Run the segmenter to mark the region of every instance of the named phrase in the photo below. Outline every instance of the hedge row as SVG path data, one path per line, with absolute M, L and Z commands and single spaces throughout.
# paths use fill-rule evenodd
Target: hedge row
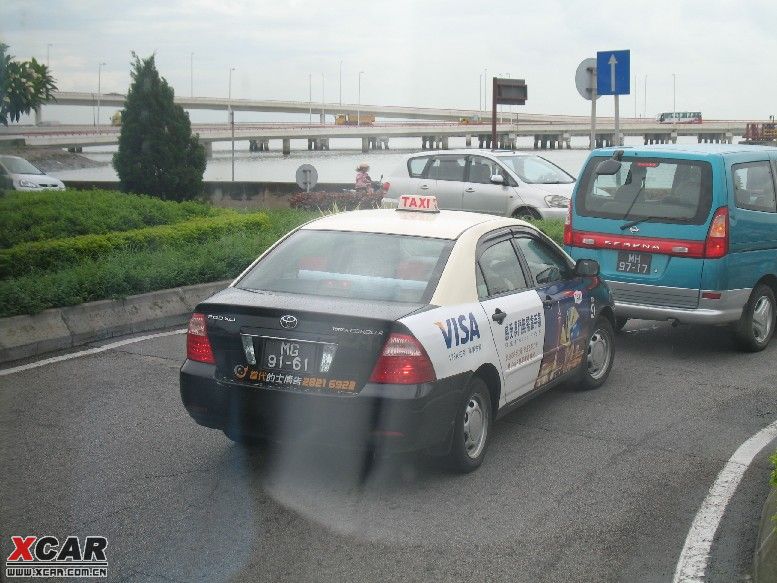
M 382 190 L 371 194 L 349 191 L 339 192 L 317 191 L 315 192 L 301 192 L 294 195 L 290 198 L 290 206 L 295 209 L 329 211 L 335 210 L 340 211 L 376 208 L 380 207 L 383 195 Z
M 113 251 L 124 249 L 136 251 L 160 249 L 166 247 L 179 247 L 201 244 L 230 232 L 247 231 L 261 231 L 269 226 L 268 216 L 261 213 L 246 215 L 232 214 L 224 216 L 198 218 L 170 225 L 164 225 L 98 235 L 87 235 L 18 244 L 8 249 L 0 249 L 0 279 L 28 274 L 35 270 L 53 270 L 76 264 L 88 259 L 96 259 Z
M 0 281 L 0 317 L 36 313 L 44 309 L 73 305 L 96 300 L 121 298 L 130 295 L 236 277 L 253 260 L 288 231 L 312 218 L 311 214 L 297 211 L 267 211 L 270 227 L 260 230 L 251 229 L 235 233 L 228 233 L 205 244 L 136 251 L 126 249 L 114 251 L 97 259 L 85 259 L 79 263 L 53 272 L 42 272 Z
M 197 217 L 217 216 L 230 212 L 199 202 L 174 202 L 141 195 L 135 195 L 112 191 L 94 190 L 86 191 L 66 190 L 39 192 L 8 192 L 0 195 L 0 248 L 7 248 L 20 243 L 90 234 L 103 234 L 183 221 Z

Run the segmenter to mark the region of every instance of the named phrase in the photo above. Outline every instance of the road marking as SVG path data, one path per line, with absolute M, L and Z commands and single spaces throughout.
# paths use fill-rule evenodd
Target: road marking
M 677 583 L 702 583 L 705 579 L 705 574 L 713 540 L 729 501 L 735 492 L 745 472 L 756 455 L 773 440 L 777 437 L 777 421 L 774 421 L 742 444 L 728 461 L 710 489 L 691 526 L 678 562 L 673 581 Z
M 5 376 L 59 362 L 103 352 L 127 345 L 157 338 L 186 333 L 187 329 L 180 329 L 171 331 L 136 337 L 111 343 L 97 347 L 46 359 L 6 369 L 0 369 L 0 376 Z

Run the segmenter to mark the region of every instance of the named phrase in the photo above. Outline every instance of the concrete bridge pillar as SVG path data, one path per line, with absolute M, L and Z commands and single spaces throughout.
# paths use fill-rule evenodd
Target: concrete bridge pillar
M 370 138 L 368 137 L 363 137 L 362 140 L 362 146 L 361 150 L 363 154 L 369 152 L 370 146 Z
M 674 131 L 672 131 L 670 135 L 672 144 L 676 144 L 678 135 L 676 130 Z
M 211 142 L 204 142 L 203 145 L 205 150 L 206 158 L 209 159 L 213 157 L 213 143 Z
M 731 132 L 726 132 L 725 137 L 725 143 L 730 144 L 734 143 L 733 142 L 733 133 Z
M 259 146 L 257 140 L 249 140 L 249 152 L 254 152 L 259 151 Z
M 282 155 L 287 156 L 291 154 L 290 139 L 285 137 L 282 141 Z
M 562 140 L 565 145 L 566 149 L 571 149 L 571 133 L 565 132 L 562 136 Z
M 441 144 L 441 149 L 445 150 L 449 149 L 449 140 L 448 136 L 442 136 L 438 138 Z
M 73 153 L 82 153 L 83 149 L 81 146 L 73 146 L 67 148 L 68 152 Z M 212 155 L 212 144 L 210 143 L 206 143 L 205 145 L 204 143 L 206 150 L 206 155 L 209 157 L 213 156 Z M 208 147 L 210 147 L 210 155 L 208 155 Z
M 465 138 L 465 146 L 469 148 L 472 144 L 472 136 L 470 135 L 466 135 Z

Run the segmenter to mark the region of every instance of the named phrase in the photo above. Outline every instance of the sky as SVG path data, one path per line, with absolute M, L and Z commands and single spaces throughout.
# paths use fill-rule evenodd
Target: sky
M 777 113 L 777 76 L 775 72 L 777 4 L 774 0 L 703 1 L 689 0 L 633 2 L 626 0 L 509 1 L 375 0 L 348 1 L 182 0 L 108 2 L 97 0 L 3 0 L 0 38 L 17 58 L 47 60 L 60 89 L 97 92 L 99 63 L 104 63 L 100 77 L 102 92 L 127 92 L 132 51 L 144 57 L 155 53 L 158 70 L 180 95 L 227 97 L 232 66 L 232 98 L 308 101 L 312 78 L 313 101 L 339 101 L 357 103 L 360 70 L 362 104 L 477 108 L 481 99 L 480 78 L 484 73 L 526 79 L 529 97 L 525 106 L 513 106 L 519 112 L 587 115 L 591 105 L 578 94 L 573 80 L 578 63 L 600 51 L 631 50 L 631 94 L 620 98 L 621 116 L 650 115 L 672 110 L 675 98 L 677 111 L 701 111 L 707 119 L 765 119 Z M 58 106 L 43 115 L 66 123 L 91 121 L 89 109 Z M 612 115 L 613 97 L 602 96 L 596 104 L 600 115 Z M 206 121 L 217 112 L 192 112 L 193 121 Z M 269 119 L 269 114 L 242 114 L 246 121 Z

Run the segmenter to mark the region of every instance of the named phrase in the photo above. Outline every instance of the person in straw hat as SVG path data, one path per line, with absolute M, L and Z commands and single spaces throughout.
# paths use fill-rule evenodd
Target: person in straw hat
M 372 180 L 368 173 L 370 167 L 368 163 L 362 161 L 356 168 L 356 173 L 355 186 L 356 190 L 363 190 L 368 193 L 372 193 Z

